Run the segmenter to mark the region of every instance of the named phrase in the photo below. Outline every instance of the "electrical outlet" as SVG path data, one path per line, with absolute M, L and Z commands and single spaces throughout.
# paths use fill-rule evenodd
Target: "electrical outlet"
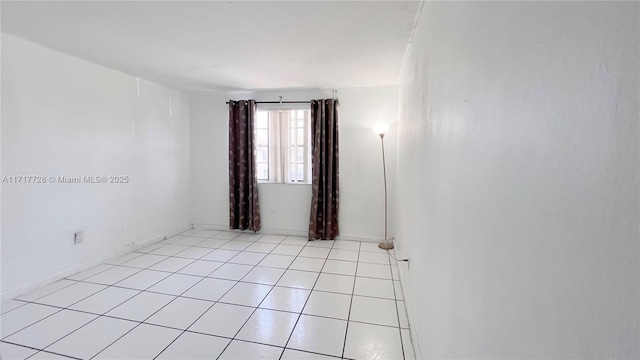
M 81 231 L 74 234 L 74 244 L 79 244 L 83 242 L 84 235 L 82 231 Z

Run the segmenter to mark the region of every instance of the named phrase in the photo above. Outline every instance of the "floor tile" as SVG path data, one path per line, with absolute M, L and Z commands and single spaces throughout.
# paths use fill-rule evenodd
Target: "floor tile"
M 195 259 L 199 259 L 203 257 L 213 251 L 212 249 L 204 247 L 190 247 L 180 252 L 173 256 L 184 258 Z
M 265 309 L 257 309 L 242 328 L 236 337 L 237 339 L 284 347 L 286 344 L 298 318 L 298 314 L 277 311 Z
M 248 241 L 229 241 L 229 242 L 221 246 L 220 245 L 220 249 L 241 251 L 249 247 L 252 243 Z
M 297 350 L 289 349 L 285 349 L 285 350 L 280 360 L 333 360 L 337 358 L 324 355 L 316 354 Z
M 207 335 L 185 332 L 155 359 L 165 359 L 170 360 L 182 359 L 186 360 L 217 359 L 231 340 L 218 337 Z
M 293 262 L 288 269 L 307 271 L 320 272 L 325 262 L 325 259 L 315 258 L 304 257 L 298 256 Z
M 179 235 L 186 236 L 190 236 L 195 234 L 203 230 L 204 229 L 198 229 L 192 228 L 187 230 L 186 230 L 180 233 L 179 234 Z
M 50 284 L 31 291 L 25 294 L 16 297 L 17 300 L 29 301 L 33 301 L 40 298 L 77 283 L 76 281 L 67 280 L 63 279 Z
M 124 319 L 127 319 L 141 322 L 150 316 L 170 302 L 176 297 L 174 296 L 147 292 L 143 292 L 110 311 L 105 315 L 112 316 Z
M 396 265 L 392 265 L 391 269 L 392 273 L 392 276 L 393 280 L 399 280 L 399 278 L 398 267 Z
M 178 273 L 190 275 L 202 276 L 204 277 L 210 274 L 224 264 L 223 262 L 219 262 L 202 260 L 197 260 L 178 271 Z
M 310 290 L 298 289 L 281 287 L 275 286 L 260 305 L 260 308 L 262 308 L 300 313 L 302 310 L 311 292 Z
M 208 238 L 219 234 L 222 232 L 218 230 L 200 230 L 192 234 L 193 236 L 204 237 Z
M 233 338 L 255 310 L 250 307 L 240 306 L 221 303 L 216 303 L 188 329 L 191 331 L 214 335 Z
M 4 338 L 20 330 L 57 312 L 61 310 L 58 308 L 36 304 L 28 304 L 2 315 L 1 324 L 1 338 Z
M 67 279 L 72 280 L 80 281 L 102 272 L 109 269 L 113 267 L 112 265 L 105 264 L 101 264 L 96 266 L 95 266 L 86 270 L 79 272 L 67 277 Z
M 202 277 L 193 276 L 189 275 L 177 274 L 173 274 L 150 288 L 147 291 L 162 293 L 172 295 L 179 295 L 186 291 L 202 279 Z
M 104 314 L 117 306 L 131 298 L 139 293 L 139 291 L 114 287 L 109 287 L 71 306 L 70 309 L 98 314 Z
M 389 265 L 366 263 L 359 262 L 357 269 L 357 276 L 362 277 L 367 277 L 392 280 L 391 273 L 391 269 Z
M 353 294 L 354 277 L 348 276 L 331 274 L 327 274 L 321 273 L 315 285 L 314 290 L 318 290 L 332 292 L 342 293 L 347 294 Z
M 299 254 L 299 256 L 306 257 L 325 259 L 327 258 L 330 252 L 330 249 L 328 248 L 305 246 Z
M 67 310 L 62 310 L 4 339 L 5 341 L 34 348 L 43 349 L 56 341 L 89 322 L 98 317 L 95 315 Z
M 13 299 L 9 299 L 1 304 L 0 307 L 0 313 L 4 314 L 5 313 L 18 308 L 27 304 L 27 302 L 17 300 Z
M 228 261 L 231 263 L 250 265 L 256 265 L 266 257 L 266 254 L 262 253 L 251 252 L 243 251 Z
M 237 340 L 233 340 L 220 357 L 219 360 L 246 360 L 250 359 L 255 360 L 278 360 L 283 350 L 282 348 L 271 346 L 258 344 Z
M 354 295 L 368 296 L 375 297 L 390 299 L 395 299 L 393 285 L 391 280 L 378 279 L 357 277 L 356 280 L 354 290 Z
M 260 266 L 280 268 L 288 268 L 295 258 L 296 257 L 284 255 L 268 254 L 259 264 Z
M 80 282 L 79 282 L 34 301 L 41 304 L 62 307 L 67 307 L 77 302 L 106 288 L 106 286 L 102 285 Z
M 196 245 L 199 247 L 213 248 L 212 249 L 218 248 L 228 242 L 228 240 L 218 239 L 213 238 L 209 239 L 204 239 L 199 243 Z
M 377 242 L 361 242 L 360 247 L 360 251 L 363 252 L 363 251 L 370 252 L 386 253 L 386 250 L 378 248 L 379 243 Z
M 170 272 L 176 272 L 195 261 L 192 259 L 181 258 L 173 257 L 169 257 L 169 258 L 148 268 L 151 270 L 156 270 Z
M 146 324 L 141 324 L 104 350 L 93 359 L 153 359 L 172 341 L 180 335 L 182 331 Z
M 157 243 L 155 244 L 172 244 L 177 242 L 189 236 L 185 235 L 177 235 L 164 239 Z M 201 238 L 200 238 L 201 240 L 203 239 Z
M 402 329 L 401 332 L 402 345 L 403 345 L 405 360 L 415 360 L 416 358 L 409 330 L 407 329 Z
M 282 242 L 285 238 L 287 236 L 283 235 L 266 234 L 261 237 L 256 241 L 259 243 L 273 243 L 278 244 Z
M 4 343 L 0 343 L 0 352 L 2 359 L 7 360 L 19 360 L 26 359 L 34 354 L 39 351 L 28 348 L 12 344 Z
M 172 244 L 177 245 L 189 246 L 193 246 L 203 241 L 202 237 L 191 236 L 187 236 L 180 239 L 176 241 L 172 242 Z
M 396 305 L 394 300 L 374 298 L 369 297 L 353 296 L 350 316 L 349 320 L 353 321 L 369 323 L 379 325 L 399 327 Z
M 122 266 L 126 266 L 138 268 L 147 268 L 163 260 L 168 258 L 165 256 L 150 254 L 144 254 L 140 256 L 128 261 L 123 263 Z
M 234 241 L 238 240 L 239 241 L 245 241 L 254 242 L 260 239 L 263 236 L 260 234 L 243 233 L 233 239 Z
M 355 359 L 403 359 L 403 355 L 399 329 L 389 327 L 350 322 L 348 328 L 344 352 L 344 356 Z
M 317 291 L 314 290 L 304 308 L 303 312 L 304 314 L 328 317 L 347 320 L 349 316 L 349 312 L 351 304 L 351 295 L 332 293 Z
M 138 325 L 137 322 L 123 320 L 105 317 L 100 317 L 91 322 L 46 348 L 47 351 L 83 359 L 89 359 L 96 355 L 123 335 Z
M 208 301 L 178 297 L 145 321 L 145 323 L 160 325 L 185 330 L 193 323 L 213 305 L 213 303 Z
M 229 292 L 220 299 L 221 302 L 256 307 L 260 304 L 272 287 L 267 285 L 243 283 L 241 282 L 235 285 Z
M 337 240 L 334 242 L 333 249 L 351 250 L 356 251 L 360 250 L 360 242 L 356 241 Z
M 89 277 L 83 281 L 94 283 L 106 285 L 112 285 L 142 270 L 141 269 L 121 266 L 115 266 L 107 270 L 96 275 Z
M 257 266 L 250 271 L 241 281 L 245 282 L 258 283 L 270 285 L 275 285 L 276 283 L 284 273 L 286 269 L 273 268 L 269 268 L 265 267 Z
M 289 348 L 308 351 L 336 356 L 341 356 L 345 337 L 347 322 L 342 320 L 331 319 L 306 315 L 301 315 L 287 346 Z
M 150 287 L 171 275 L 170 273 L 160 271 L 150 270 L 143 270 L 115 284 L 113 286 L 135 289 L 141 290 L 145 290 Z
M 329 254 L 328 259 L 336 260 L 351 261 L 357 261 L 358 259 L 358 254 L 360 254 L 356 251 L 337 249 L 332 249 Z
M 274 248 L 271 254 L 286 255 L 293 256 L 297 256 L 303 248 L 303 246 L 301 245 L 290 245 L 282 244 L 282 243 L 275 248 Z
M 279 245 L 275 243 L 268 243 L 256 242 L 251 245 L 245 249 L 246 251 L 264 253 L 269 253 Z
M 409 324 L 406 307 L 404 301 L 397 301 L 398 311 L 399 321 L 401 329 L 402 328 L 407 329 L 409 328 Z
M 385 253 L 364 252 L 360 252 L 360 256 L 358 261 L 361 263 L 372 263 L 388 265 L 390 264 L 389 255 Z
M 280 286 L 297 288 L 306 289 L 312 289 L 318 277 L 319 273 L 315 272 L 311 272 L 294 270 L 287 270 L 281 278 L 276 285 Z
M 221 249 L 217 249 L 202 257 L 201 260 L 208 260 L 213 261 L 226 262 L 228 261 L 239 253 L 239 251 Z
M 140 248 L 139 252 L 133 252 L 116 257 L 107 261 L 106 260 L 106 264 L 115 265 L 119 265 L 130 260 L 140 256 L 142 255 L 141 250 Z
M 172 256 L 177 254 L 187 249 L 189 247 L 185 246 L 169 244 L 149 252 L 151 254 L 161 255 L 168 256 Z
M 151 244 L 140 248 L 134 251 L 139 255 L 141 254 L 139 253 L 148 253 L 155 250 L 165 246 L 166 244 L 162 242 L 158 242 L 158 243 Z M 117 264 L 118 265 L 122 263 Z
M 211 238 L 225 239 L 230 240 L 235 238 L 239 236 L 240 234 L 240 232 L 223 231 L 220 231 L 220 232 L 210 237 L 213 237 Z
M 210 274 L 209 277 L 231 280 L 240 280 L 252 270 L 254 266 L 248 265 L 226 263 Z
M 355 262 L 335 260 L 327 260 L 322 270 L 323 273 L 328 273 L 342 275 L 355 276 L 356 274 L 357 263 Z
M 196 298 L 202 300 L 217 301 L 229 291 L 236 283 L 236 281 L 227 280 L 210 278 L 205 278 L 194 286 L 192 287 L 183 294 L 184 297 Z
M 293 245 L 304 246 L 309 242 L 308 238 L 304 237 L 296 236 L 287 236 L 281 243 L 281 244 L 288 245 Z
M 307 247 L 317 247 L 328 248 L 332 248 L 335 241 L 333 240 L 314 240 L 312 241 L 308 241 L 306 244 Z

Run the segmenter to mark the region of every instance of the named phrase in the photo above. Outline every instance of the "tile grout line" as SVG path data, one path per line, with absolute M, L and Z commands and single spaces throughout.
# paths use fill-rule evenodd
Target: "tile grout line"
M 71 284 L 67 286 L 42 296 L 34 300 L 33 304 L 48 306 L 53 307 L 61 309 L 60 310 L 52 314 L 26 326 L 2 338 L 5 339 L 15 334 L 48 318 L 65 310 L 85 313 L 93 315 L 97 315 L 97 317 L 79 327 L 56 340 L 52 343 L 38 350 L 48 352 L 44 350 L 51 346 L 72 334 L 97 320 L 99 318 L 105 316 L 103 315 L 112 310 L 144 292 L 144 290 L 125 288 L 126 289 L 139 291 L 137 294 L 119 303 L 102 314 L 98 314 L 72 309 L 70 307 L 95 295 L 112 287 L 116 287 L 115 284 L 123 281 L 147 269 L 145 268 L 141 269 L 137 267 L 138 271 L 112 284 L 97 283 L 93 283 L 81 280 L 74 280 L 63 278 L 77 283 L 75 284 Z M 65 307 L 60 308 L 60 307 L 42 303 L 34 302 L 45 297 L 51 295 L 71 286 L 75 285 L 81 282 L 98 285 L 104 286 L 106 287 L 96 292 L 92 293 L 85 297 Z M 84 279 L 85 280 L 98 275 L 111 269 L 109 268 L 97 273 L 90 276 Z M 162 281 L 171 275 L 169 275 L 150 286 L 147 289 Z M 127 334 L 131 331 L 139 326 L 141 324 L 138 324 L 123 335 L 123 336 Z M 128 260 L 127 262 L 143 256 L 141 255 Z M 174 301 L 178 296 L 177 297 L 165 305 L 165 306 Z M 104 349 L 97 353 L 94 357 L 104 350 Z M 156 263 L 148 266 L 154 266 Z M 167 259 L 163 259 L 159 262 L 166 260 Z M 165 307 L 164 306 L 158 310 L 158 311 Z M 113 265 L 114 267 L 120 265 Z M 153 243 L 148 246 L 154 245 Z M 133 268 L 132 266 L 127 268 Z M 121 286 L 116 288 L 122 288 Z M 153 316 L 154 314 L 149 316 Z
M 169 347 L 192 326 L 203 316 L 216 304 L 218 303 L 220 299 L 221 299 L 227 294 L 240 283 L 240 280 L 233 280 L 237 282 L 223 294 L 217 299 L 219 300 L 214 301 L 212 305 L 199 316 L 187 327 L 183 330 L 181 334 L 168 344 L 161 352 L 157 354 L 154 358 L 155 359 L 163 353 Z M 240 250 L 237 254 L 232 257 L 228 260 L 222 265 L 215 270 L 212 271 L 209 275 L 210 275 L 218 269 L 226 264 L 228 264 L 230 260 L 231 260 L 242 253 L 243 251 L 244 250 Z M 235 336 L 234 336 L 228 344 L 227 344 L 218 357 L 222 355 L 231 342 L 234 340 Z M 253 270 L 256 266 L 257 268 L 257 264 L 252 267 L 253 268 L 249 272 Z M 203 279 L 198 282 L 199 283 L 206 278 L 208 278 L 209 277 L 204 277 Z M 248 272 L 241 278 L 241 279 L 245 277 L 248 273 Z M 251 317 L 255 311 L 255 308 L 254 311 L 249 317 Z M 256 241 L 262 237 L 261 235 Z M 274 249 L 279 245 L 279 244 L 274 247 Z M 230 242 L 232 239 L 228 241 Z M 197 283 L 193 285 L 195 286 Z M 274 284 L 274 286 L 272 288 L 276 286 Z M 185 292 L 188 291 L 187 289 Z M 254 244 L 255 242 L 255 241 L 253 242 Z M 242 328 L 243 327 L 239 328 L 242 329 Z
M 182 293 L 174 297 L 173 299 L 163 306 L 144 319 L 144 320 L 108 345 L 99 352 L 90 358 L 93 359 L 112 345 L 137 328 L 142 324 L 154 325 L 156 324 L 152 324 L 144 322 L 172 303 L 182 295 L 201 282 L 208 277 L 202 277 L 201 279 L 182 292 Z M 212 303 L 203 313 L 203 314 L 207 312 L 217 302 L 212 302 Z M 182 333 L 176 337 L 169 345 L 175 341 L 179 337 L 183 334 Z M 157 354 L 154 358 L 160 355 L 166 348 L 161 351 L 161 352 Z M 209 251 L 210 253 L 216 250 Z M 208 255 L 208 253 L 206 255 L 202 255 L 204 256 Z M 227 240 L 231 241 L 232 239 Z M 161 280 L 162 281 L 165 279 Z M 205 300 L 200 300 L 203 301 Z
M 402 353 L 403 360 L 406 360 L 403 338 L 402 337 L 402 325 L 400 321 L 400 312 L 398 306 L 398 299 L 396 291 L 395 283 L 393 279 L 393 271 L 391 261 L 391 257 L 389 249 L 387 249 L 387 255 L 389 259 L 389 268 L 391 272 L 392 276 L 392 284 L 394 295 L 394 302 L 396 311 L 396 315 L 398 323 L 398 329 L 400 340 L 400 345 Z M 396 259 L 396 266 L 398 266 L 398 262 Z
M 348 331 L 351 314 L 351 311 L 353 303 L 353 299 L 355 292 L 356 283 L 358 271 L 359 263 L 357 260 L 356 265 L 356 274 L 354 278 L 354 282 L 353 286 L 352 291 L 349 308 L 345 333 L 343 345 L 342 353 L 341 357 L 344 358 L 345 354 L 347 339 L 348 335 Z M 360 257 L 360 251 L 358 251 L 358 261 Z M 361 242 L 359 245 L 359 250 L 361 246 Z
M 242 329 L 247 323 L 253 315 L 258 309 L 264 300 L 266 299 L 289 269 L 291 265 L 296 261 L 297 254 L 291 262 L 283 272 L 278 279 L 271 287 L 271 288 L 254 309 L 247 319 L 243 324 L 238 330 L 231 341 L 223 350 L 220 354 L 217 359 L 219 359 L 233 341 L 236 340 L 236 336 L 242 331 Z M 281 245 L 283 240 L 284 241 L 290 236 L 286 236 L 281 242 L 272 249 L 272 251 L 276 249 L 279 245 Z M 247 276 L 248 273 L 238 281 L 240 283 L 242 279 Z M 251 271 L 259 266 L 255 265 Z M 283 353 L 286 348 L 286 342 L 283 351 Z M 301 249 L 298 254 L 303 250 Z M 306 247 L 306 244 L 302 247 Z M 328 256 L 330 254 L 327 254 L 327 258 Z M 295 329 L 295 323 L 294 326 Z M 264 285 L 266 284 L 261 284 Z M 292 331 L 293 333 L 293 328 Z
M 301 318 L 303 314 L 304 309 L 306 306 L 310 298 L 319 279 L 323 269 L 326 264 L 335 244 L 335 240 L 329 249 L 329 250 L 321 268 L 315 281 L 310 291 L 309 295 L 306 299 L 299 314 L 286 342 L 283 350 L 280 356 L 279 360 L 281 360 L 286 350 L 297 325 Z M 312 240 L 315 241 L 324 241 L 322 240 Z M 354 277 L 354 283 L 355 281 L 355 275 Z M 310 240 L 307 241 L 310 242 Z M 292 349 L 295 350 L 297 349 Z
M 301 246 L 296 243 L 283 244 L 289 236 L 287 236 L 279 242 L 262 242 L 262 243 L 275 245 L 269 253 L 255 252 L 245 250 L 251 245 L 240 250 L 228 249 L 221 249 L 221 247 L 233 241 L 242 235 L 242 234 L 230 239 L 222 239 L 214 238 L 217 234 L 206 238 L 202 238 L 203 240 L 195 244 L 189 245 L 175 245 L 185 247 L 185 249 L 173 255 L 151 254 L 152 251 L 159 249 L 173 243 L 166 243 L 161 240 L 159 242 L 146 246 L 148 247 L 161 244 L 163 246 L 151 250 L 147 252 L 134 251 L 133 253 L 141 254 L 137 256 L 120 263 L 105 263 L 105 265 L 112 265 L 109 269 L 105 269 L 88 277 L 79 280 L 64 278 L 75 283 L 81 282 L 90 283 L 89 279 L 106 271 L 116 266 L 139 269 L 137 271 L 113 284 L 98 284 L 106 287 L 75 302 L 66 307 L 60 308 L 60 310 L 50 315 L 51 316 L 65 310 L 87 313 L 93 315 L 98 315 L 96 318 L 71 332 L 46 347 L 48 347 L 54 344 L 78 330 L 98 319 L 100 317 L 105 317 L 126 320 L 124 321 L 138 322 L 138 324 L 99 352 L 94 357 L 98 355 L 126 335 L 143 323 L 156 326 L 176 329 L 172 327 L 148 323 L 144 322 L 163 309 L 179 297 L 190 299 L 194 299 L 203 301 L 203 299 L 187 297 L 183 295 L 206 278 L 219 279 L 214 277 L 210 277 L 210 275 L 226 264 L 251 265 L 246 263 L 233 263 L 233 259 L 244 253 L 264 254 L 264 257 L 258 262 L 244 275 L 238 280 L 232 279 L 236 282 L 232 287 L 219 298 L 220 299 L 224 296 L 241 282 L 254 284 L 267 285 L 260 283 L 244 282 L 242 281 L 249 273 L 259 266 L 260 262 L 269 255 L 280 255 L 293 257 L 291 263 L 285 268 L 283 273 L 271 287 L 271 288 L 256 307 L 251 306 L 254 310 L 247 320 L 236 334 L 231 340 L 236 340 L 260 344 L 262 343 L 247 340 L 235 339 L 251 316 L 256 312 L 258 308 L 279 312 L 298 314 L 298 318 L 294 325 L 294 329 L 302 315 L 302 310 L 298 313 L 281 310 L 261 308 L 260 306 L 277 285 L 287 271 L 292 270 L 291 267 L 298 258 L 323 259 L 323 265 L 319 271 L 315 271 L 299 269 L 294 269 L 297 271 L 317 273 L 317 276 L 303 307 L 306 306 L 310 296 L 314 289 L 321 274 L 333 274 L 343 276 L 350 276 L 343 273 L 331 273 L 323 272 L 325 266 L 329 258 L 331 251 L 335 249 L 339 250 L 354 251 L 353 249 L 343 249 L 333 247 L 337 243 L 332 243 L 330 247 L 322 246 L 314 246 L 307 242 L 302 246 L 296 255 L 286 254 L 274 254 L 275 249 L 281 245 L 296 246 Z M 160 308 L 140 322 L 134 320 L 121 318 L 106 314 L 109 312 L 141 294 L 144 292 L 155 293 L 147 290 L 161 282 L 172 275 L 181 275 L 199 277 L 201 279 L 181 293 L 177 295 L 173 294 L 166 294 L 175 297 L 171 301 Z M 139 293 L 127 299 L 112 307 L 102 314 L 96 314 L 89 311 L 70 309 L 69 307 L 74 305 L 84 300 L 105 290 L 110 287 L 137 290 Z M 214 261 L 201 259 L 217 250 L 227 250 L 237 252 L 232 257 L 225 261 L 215 261 L 222 264 L 205 276 L 201 275 L 184 274 L 178 272 L 199 260 L 211 262 L 215 262 Z M 131 277 L 140 273 L 145 270 L 163 272 L 170 274 L 164 278 L 157 281 L 144 289 L 135 288 L 128 288 L 116 285 L 119 283 Z M 176 258 L 192 260 L 190 263 L 183 266 L 177 270 L 172 272 L 170 271 L 151 269 L 150 268 L 171 258 Z M 137 267 L 129 265 L 123 265 L 141 257 L 145 254 L 166 257 L 145 267 Z M 300 256 L 300 254 L 306 247 L 320 249 L 328 249 L 329 251 L 324 258 Z M 181 253 L 187 251 L 194 247 L 210 249 L 210 251 L 202 255 L 198 258 L 189 257 L 185 258 L 178 256 Z M 171 342 L 163 351 L 167 348 L 184 333 L 188 331 L 194 333 L 199 333 L 187 330 L 215 305 L 219 302 L 224 304 L 224 302 L 207 300 L 213 303 L 195 320 L 185 329 L 177 329 L 183 332 Z M 216 248 L 204 247 L 198 247 L 197 245 L 210 239 L 225 240 L 225 242 L 221 244 Z M 62 288 L 37 298 L 33 301 L 15 300 L 26 303 L 18 307 L 7 312 L 8 313 L 29 303 L 36 304 L 40 304 L 35 301 L 44 297 L 48 296 L 74 284 L 70 284 Z M 357 267 L 359 263 L 360 254 L 363 250 L 361 249 L 360 242 L 358 242 L 358 250 L 354 250 L 358 253 L 357 261 L 334 259 L 330 259 L 337 261 L 355 262 Z M 12 335 L 49 317 L 48 316 L 11 334 Z M 258 241 L 263 235 L 253 240 L 245 241 L 252 244 L 261 243 Z M 343 319 L 339 319 L 328 317 L 313 315 L 308 316 L 340 320 L 344 321 Z M 357 276 L 357 270 L 354 277 L 354 284 L 351 295 L 351 303 L 353 300 L 353 290 Z M 293 329 L 282 352 L 286 349 L 289 341 L 293 333 Z M 302 289 L 296 287 L 278 286 L 284 288 Z M 368 323 L 372 325 L 385 326 L 387 325 Z M 47 350 L 33 348 L 36 350 L 47 352 Z M 44 305 L 56 308 L 59 307 L 45 304 Z M 215 335 L 202 333 L 209 336 L 217 336 Z M 316 290 L 319 291 L 333 293 L 329 291 Z M 300 351 L 315 353 L 310 351 L 302 350 Z M 239 304 L 231 304 L 238 306 L 244 306 Z M 2 342 L 10 343 L 7 340 Z M 183 236 L 178 234 L 173 236 Z M 367 252 L 375 253 L 376 252 L 366 251 Z M 385 279 L 372 277 L 376 279 Z M 235 240 L 238 241 L 244 241 L 246 240 Z M 346 340 L 346 332 L 345 334 L 345 342 Z M 347 324 L 349 320 L 347 317 Z M 268 345 L 274 346 L 270 344 L 264 344 Z M 393 281 L 393 275 L 391 280 Z

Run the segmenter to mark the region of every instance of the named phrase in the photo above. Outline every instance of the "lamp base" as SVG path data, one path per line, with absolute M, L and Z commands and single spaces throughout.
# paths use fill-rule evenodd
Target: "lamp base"
M 380 249 L 389 250 L 394 248 L 394 244 L 392 242 L 388 243 L 386 242 L 382 242 L 378 244 L 378 246 Z

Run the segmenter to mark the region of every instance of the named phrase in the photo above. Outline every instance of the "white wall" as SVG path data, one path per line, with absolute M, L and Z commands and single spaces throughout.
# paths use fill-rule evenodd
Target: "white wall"
M 128 245 L 152 239 L 189 224 L 189 118 L 188 97 L 181 93 L 140 79 L 140 96 L 137 95 L 136 78 L 55 51 L 3 33 L 2 42 L 2 176 L 23 175 L 51 176 L 116 175 L 129 176 L 129 184 L 2 184 L 2 290 L 4 295 L 18 292 L 62 272 L 123 249 Z M 73 234 L 81 229 L 85 234 L 84 243 L 73 246 Z M 169 100 L 173 111 L 169 115 Z
M 397 122 L 397 106 L 398 86 L 340 89 L 337 96 L 340 100 L 339 115 L 340 167 L 340 197 L 339 224 L 342 237 L 369 240 L 382 238 L 384 233 L 384 210 L 383 185 L 380 140 L 371 130 L 372 125 L 383 122 L 392 123 Z M 258 100 L 272 101 L 283 95 L 284 100 L 308 100 L 314 98 L 331 98 L 331 90 L 301 90 L 295 91 L 219 94 L 200 94 L 190 96 L 191 121 L 192 217 L 194 223 L 227 228 L 229 223 L 228 202 L 228 106 L 224 103 L 229 99 L 241 99 L 254 98 Z M 262 222 L 261 231 L 306 236 L 308 232 L 311 190 L 311 185 L 287 184 L 259 184 L 259 192 Z M 385 142 L 390 190 L 394 190 L 395 158 L 395 126 L 392 126 Z
M 410 267 L 402 267 L 407 302 L 413 317 L 414 340 L 423 358 L 639 358 L 639 348 L 639 104 L 639 4 L 603 2 L 426 2 L 424 6 L 408 60 L 401 76 L 397 188 L 398 192 L 397 243 L 400 254 L 410 257 Z

